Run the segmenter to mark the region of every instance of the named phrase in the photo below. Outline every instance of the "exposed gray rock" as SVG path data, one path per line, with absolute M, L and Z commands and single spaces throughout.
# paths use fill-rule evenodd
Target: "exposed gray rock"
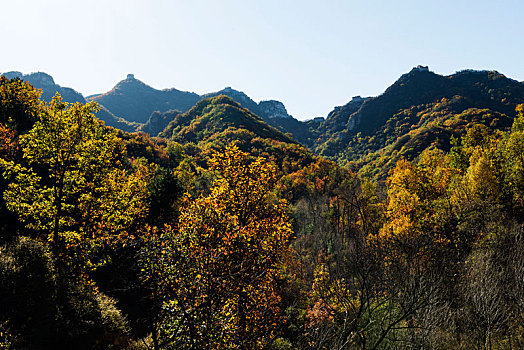
M 279 101 L 273 100 L 269 100 L 265 101 L 261 101 L 258 105 L 262 115 L 265 119 L 282 118 L 292 118 L 288 113 L 283 103 Z
M 140 126 L 138 130 L 149 134 L 150 136 L 154 137 L 164 130 L 171 121 L 174 120 L 177 115 L 182 112 L 174 110 L 170 110 L 162 113 L 158 111 L 153 112 L 148 120 L 144 125 Z

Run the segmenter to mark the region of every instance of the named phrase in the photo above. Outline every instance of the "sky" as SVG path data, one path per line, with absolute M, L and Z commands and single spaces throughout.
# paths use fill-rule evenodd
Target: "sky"
M 326 115 L 336 106 L 345 104 L 354 96 L 377 96 L 415 65 L 428 65 L 433 72 L 448 75 L 465 68 L 495 70 L 519 81 L 524 81 L 524 1 L 518 0 L 439 0 L 382 0 L 321 0 L 90 0 L 0 0 L 0 73 L 15 70 L 25 73 L 40 71 L 50 74 L 58 85 L 74 88 L 85 96 L 108 91 L 131 72 L 138 79 L 157 89 L 172 88 L 201 94 L 216 91 L 228 86 L 244 92 L 256 101 L 271 99 L 282 101 L 291 115 L 302 120 Z

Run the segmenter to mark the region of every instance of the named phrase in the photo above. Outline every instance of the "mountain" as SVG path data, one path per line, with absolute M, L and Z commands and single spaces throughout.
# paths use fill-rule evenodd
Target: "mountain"
M 365 101 L 359 110 L 351 116 L 348 122 L 348 128 L 355 133 L 361 132 L 367 136 L 377 131 L 392 115 L 401 110 L 424 104 L 437 102 L 443 98 L 451 99 L 455 96 L 461 96 L 468 100 L 467 107 L 486 108 L 508 114 L 515 114 L 514 110 L 517 103 L 521 102 L 524 95 L 524 85 L 495 71 L 481 71 L 465 70 L 449 76 L 444 76 L 416 67 L 408 73 L 403 75 L 381 95 Z
M 311 165 L 319 159 L 313 152 L 300 144 L 288 135 L 271 126 L 265 121 L 235 101 L 230 96 L 220 95 L 215 97 L 208 97 L 198 102 L 192 109 L 185 113 L 177 115 L 159 136 L 176 142 L 183 149 L 185 154 L 190 155 L 195 159 L 196 163 L 202 166 L 206 164 L 205 159 L 215 152 L 222 152 L 226 146 L 234 144 L 241 150 L 255 156 L 261 156 L 273 162 L 277 167 L 278 174 L 289 174 L 300 170 Z
M 58 85 L 50 75 L 40 72 L 25 75 L 21 72 L 14 71 L 3 74 L 9 79 L 17 77 L 28 82 L 38 89 L 42 89 L 42 99 L 49 102 L 58 91 L 66 102 L 79 102 L 94 101 L 98 103 L 101 109 L 97 116 L 108 125 L 128 132 L 143 131 L 155 136 L 166 127 L 169 122 L 177 115 L 171 111 L 186 112 L 202 99 L 224 95 L 228 96 L 284 133 L 290 132 L 298 140 L 306 145 L 309 137 L 309 129 L 300 122 L 289 115 L 283 103 L 279 101 L 269 100 L 258 103 L 242 92 L 228 87 L 219 91 L 201 96 L 195 93 L 182 91 L 173 88 L 161 90 L 156 89 L 135 78 L 133 74 L 128 74 L 127 78 L 117 83 L 113 89 L 105 93 L 92 95 L 85 98 L 75 90 Z
M 292 118 L 288 113 L 283 103 L 279 101 L 273 100 L 266 100 L 259 102 L 258 107 L 260 111 L 260 116 L 267 120 L 278 118 L 288 119 Z
M 340 131 L 350 127 L 348 126 L 348 122 L 352 114 L 358 111 L 365 101 L 370 98 L 363 98 L 360 96 L 355 96 L 346 104 L 342 106 L 338 106 L 334 108 L 334 110 L 329 113 L 325 121 L 321 126 L 324 131 L 332 133 Z
M 227 87 L 219 91 L 203 95 L 202 98 L 214 97 L 222 95 L 229 96 L 243 107 L 248 109 L 255 114 L 270 123 L 272 119 L 295 119 L 289 115 L 283 103 L 275 100 L 264 100 L 258 103 L 253 100 L 243 92 L 230 88 L 232 87 Z
M 276 140 L 281 142 L 294 143 L 293 139 L 272 127 L 259 117 L 246 108 L 244 108 L 230 97 L 223 95 L 205 98 L 200 101 L 190 110 L 183 114 L 178 114 L 159 135 L 181 143 L 193 142 L 194 143 L 206 142 L 211 139 L 219 138 L 221 133 L 232 133 L 236 131 L 243 130 L 248 132 L 251 138 L 259 137 L 259 138 Z
M 419 155 L 426 148 L 432 147 L 449 150 L 451 136 L 460 137 L 471 124 L 480 123 L 494 129 L 508 129 L 516 115 L 515 110 L 517 104 L 524 102 L 524 84 L 509 78 L 495 71 L 482 71 L 464 70 L 448 76 L 438 75 L 419 65 L 402 76 L 381 95 L 363 100 L 358 98 L 352 109 L 350 104 L 335 109 L 319 127 L 319 140 L 314 146 L 316 153 L 335 159 L 342 163 L 352 163 L 355 169 L 363 169 L 384 176 L 392 164 L 401 157 L 412 159 Z
M 314 134 L 308 125 L 303 122 L 296 119 L 289 115 L 283 103 L 275 100 L 265 100 L 257 103 L 244 93 L 227 86 L 226 88 L 216 92 L 203 95 L 204 98 L 223 95 L 231 97 L 235 101 L 239 103 L 243 107 L 248 109 L 253 113 L 260 117 L 270 125 L 284 133 L 290 134 L 297 141 L 309 147 L 313 144 Z
M 121 81 L 110 91 L 103 94 L 91 96 L 88 100 L 97 102 L 117 116 L 125 119 L 131 122 L 146 123 L 152 113 L 156 111 L 163 112 L 170 110 L 179 110 L 184 112 L 190 109 L 201 98 L 198 94 L 190 92 L 181 91 L 174 89 L 157 90 L 135 78 L 133 74 L 129 74 L 126 79 Z
M 149 118 L 146 123 L 138 127 L 137 131 L 145 132 L 146 133 L 153 137 L 157 136 L 160 133 L 167 127 L 170 122 L 174 120 L 177 115 L 182 112 L 175 110 L 169 110 L 165 112 L 154 111 Z
M 130 73 L 127 78 L 119 83 L 109 92 L 88 97 L 88 100 L 95 101 L 115 115 L 128 121 L 148 125 L 139 126 L 138 130 L 147 132 L 154 136 L 175 116 L 171 113 L 163 114 L 171 110 L 177 110 L 181 112 L 186 112 L 200 100 L 224 95 L 229 97 L 284 133 L 290 133 L 300 142 L 304 144 L 311 144 L 311 134 L 309 128 L 301 122 L 289 115 L 283 103 L 279 101 L 271 100 L 262 101 L 258 104 L 243 92 L 227 87 L 219 91 L 206 94 L 200 96 L 194 93 L 185 92 L 174 89 L 158 90 L 151 87 L 137 79 Z
M 238 103 L 243 107 L 249 109 L 253 113 L 260 117 L 264 118 L 258 104 L 248 96 L 244 92 L 233 89 L 231 87 L 227 87 L 219 91 L 206 94 L 202 95 L 202 98 L 206 98 L 215 97 L 222 95 L 229 97 Z
M 10 79 L 17 78 L 30 83 L 34 88 L 42 90 L 41 98 L 46 101 L 50 102 L 52 98 L 58 91 L 65 102 L 73 103 L 78 102 L 85 103 L 85 100 L 83 96 L 72 88 L 62 87 L 54 82 L 54 79 L 48 74 L 41 72 L 36 72 L 25 75 L 23 73 L 16 71 L 6 72 L 1 74 Z
M 509 78 L 495 71 L 483 71 L 465 70 L 446 76 L 437 74 L 422 66 L 418 66 L 402 76 L 379 96 L 371 97 L 354 96 L 347 104 L 334 108 L 326 117 L 303 122 L 290 116 L 283 103 L 273 100 L 256 102 L 241 91 L 228 87 L 219 91 L 203 95 L 171 89 L 157 90 L 138 80 L 131 74 L 107 93 L 91 96 L 86 99 L 98 102 L 102 109 L 97 116 L 107 124 L 128 131 L 142 131 L 154 136 L 159 134 L 183 142 L 204 142 L 212 137 L 224 137 L 227 130 L 234 130 L 234 138 L 246 132 L 251 136 L 292 142 L 291 138 L 310 148 L 317 154 L 351 166 L 355 170 L 386 174 L 391 164 L 401 157 L 413 159 L 425 149 L 432 147 L 449 150 L 451 136 L 460 137 L 471 124 L 480 123 L 494 129 L 508 129 L 515 115 L 515 107 L 524 101 L 524 83 Z M 67 102 L 85 101 L 81 94 L 72 89 L 58 86 L 50 75 L 43 73 L 33 73 L 25 75 L 19 72 L 7 72 L 6 76 L 10 78 L 18 77 L 41 89 L 43 99 L 48 100 L 58 91 Z
M 49 102 L 57 92 L 59 93 L 65 102 L 73 103 L 77 102 L 86 103 L 83 95 L 71 88 L 61 86 L 55 83 L 54 79 L 48 74 L 41 72 L 30 73 L 26 75 L 17 71 L 6 72 L 1 74 L 10 79 L 18 78 L 31 84 L 33 87 L 42 91 L 41 98 L 45 101 Z M 138 125 L 117 117 L 101 105 L 101 110 L 97 113 L 97 117 L 105 122 L 105 124 L 128 132 L 135 131 Z

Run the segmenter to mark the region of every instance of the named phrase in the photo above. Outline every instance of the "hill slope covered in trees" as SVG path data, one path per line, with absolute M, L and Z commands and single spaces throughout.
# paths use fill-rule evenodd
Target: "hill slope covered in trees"
M 432 102 L 416 96 L 417 108 L 384 107 L 384 119 L 370 126 L 389 131 L 409 119 L 416 122 L 405 140 L 375 141 L 385 145 L 379 159 L 387 161 L 385 179 L 353 171 L 316 155 L 225 95 L 203 99 L 185 113 L 176 113 L 161 137 L 153 138 L 144 133 L 127 133 L 106 126 L 96 118 L 97 103 L 67 103 L 57 96 L 48 102 L 40 100 L 40 92 L 19 79 L 0 78 L 0 347 L 11 349 L 240 349 L 406 349 L 508 349 L 523 348 L 524 302 L 524 104 L 511 109 L 522 86 L 495 73 L 475 74 L 471 82 L 485 81 L 485 94 L 474 95 L 468 82 L 462 94 Z M 341 122 L 350 105 L 331 115 Z M 374 99 L 366 99 L 348 121 L 365 108 Z M 406 80 L 387 93 L 403 91 Z M 394 157 L 411 143 L 411 153 Z M 421 77 L 441 81 L 455 77 Z M 360 138 L 370 137 L 361 130 Z

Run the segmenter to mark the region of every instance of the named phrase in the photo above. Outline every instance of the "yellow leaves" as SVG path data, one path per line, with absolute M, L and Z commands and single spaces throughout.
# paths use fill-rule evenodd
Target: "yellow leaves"
M 320 323 L 329 322 L 333 320 L 333 314 L 342 312 L 343 313 L 349 311 L 354 312 L 359 306 L 358 297 L 352 294 L 352 292 L 348 287 L 347 281 L 343 278 L 332 278 L 325 263 L 322 263 L 315 268 L 313 284 L 311 292 L 313 299 L 316 301 L 313 307 L 309 309 L 307 316 L 310 322 L 310 327 Z
M 523 132 L 524 130 L 524 104 L 520 104 L 516 106 L 517 117 L 514 121 L 512 128 L 513 133 L 514 132 Z
M 289 255 L 288 241 L 292 231 L 283 203 L 274 204 L 270 195 L 274 182 L 273 167 L 262 158 L 253 159 L 233 146 L 221 153 L 216 153 L 209 165 L 220 176 L 214 183 L 209 195 L 196 198 L 186 197 L 179 219 L 178 231 L 172 230 L 166 234 L 159 261 L 155 265 L 159 272 L 160 290 L 172 299 L 178 300 L 178 304 L 169 303 L 172 318 L 176 319 L 186 313 L 192 313 L 196 327 L 204 327 L 206 334 L 217 339 L 219 345 L 227 339 L 228 344 L 249 344 L 248 348 L 257 348 L 261 343 L 257 335 L 270 333 L 278 315 L 279 298 L 275 291 L 276 278 L 282 265 L 286 264 Z M 203 315 L 212 315 L 211 323 Z
M 470 197 L 484 199 L 489 199 L 487 198 L 495 199 L 499 197 L 501 192 L 500 191 L 499 180 L 494 168 L 491 163 L 491 162 L 481 150 L 475 150 L 470 159 L 470 165 L 465 176 L 464 181 L 465 187 Z
M 243 209 L 238 207 L 235 203 L 240 202 L 249 210 L 253 210 L 257 203 L 265 200 L 276 181 L 276 168 L 261 157 L 251 161 L 247 153 L 238 150 L 237 146 L 232 146 L 225 149 L 224 153 L 216 153 L 210 161 L 210 166 L 212 170 L 217 172 L 220 177 L 216 182 L 213 188 L 213 196 L 222 197 L 234 199 L 229 207 L 236 215 L 242 214 Z
M 74 250 L 88 249 L 79 255 L 86 261 L 91 249 L 124 241 L 128 229 L 138 220 L 147 214 L 146 198 L 148 194 L 147 183 L 151 175 L 151 170 L 144 164 L 137 162 L 128 170 L 121 168 L 125 145 L 117 137 L 116 131 L 103 127 L 93 114 L 100 109 L 95 103 L 81 104 L 66 104 L 57 94 L 50 104 L 41 106 L 40 118 L 29 132 L 19 138 L 26 166 L 0 159 L 4 176 L 12 180 L 4 194 L 7 207 L 18 214 L 27 228 L 34 230 L 44 237 L 50 237 L 48 242 L 53 248 L 53 252 L 58 255 L 75 257 Z
M 417 165 L 412 164 L 402 159 L 391 172 L 387 181 L 388 189 L 387 219 L 377 237 L 371 237 L 369 242 L 378 244 L 384 248 L 386 261 L 393 261 L 407 255 L 411 256 L 426 255 L 426 248 L 430 246 L 435 248 L 450 243 L 445 236 L 446 222 L 453 213 L 453 194 L 457 184 L 460 180 L 460 172 L 450 166 L 447 156 L 435 149 L 423 152 Z
M 34 89 L 30 84 L 19 79 L 10 80 L 3 76 L 0 76 L 0 102 L 2 106 L 3 114 L 1 122 L 19 134 L 28 130 L 36 119 L 41 107 L 40 97 L 41 91 Z
M 96 199 L 96 204 L 91 210 L 92 216 L 102 221 L 98 221 L 104 223 L 110 231 L 118 231 L 130 226 L 133 221 L 141 217 L 144 217 L 147 211 L 145 200 L 147 196 L 147 186 L 148 179 L 151 175 L 150 169 L 143 165 L 139 165 L 137 169 L 131 173 L 119 169 L 115 169 L 109 172 L 98 189 L 98 195 Z

